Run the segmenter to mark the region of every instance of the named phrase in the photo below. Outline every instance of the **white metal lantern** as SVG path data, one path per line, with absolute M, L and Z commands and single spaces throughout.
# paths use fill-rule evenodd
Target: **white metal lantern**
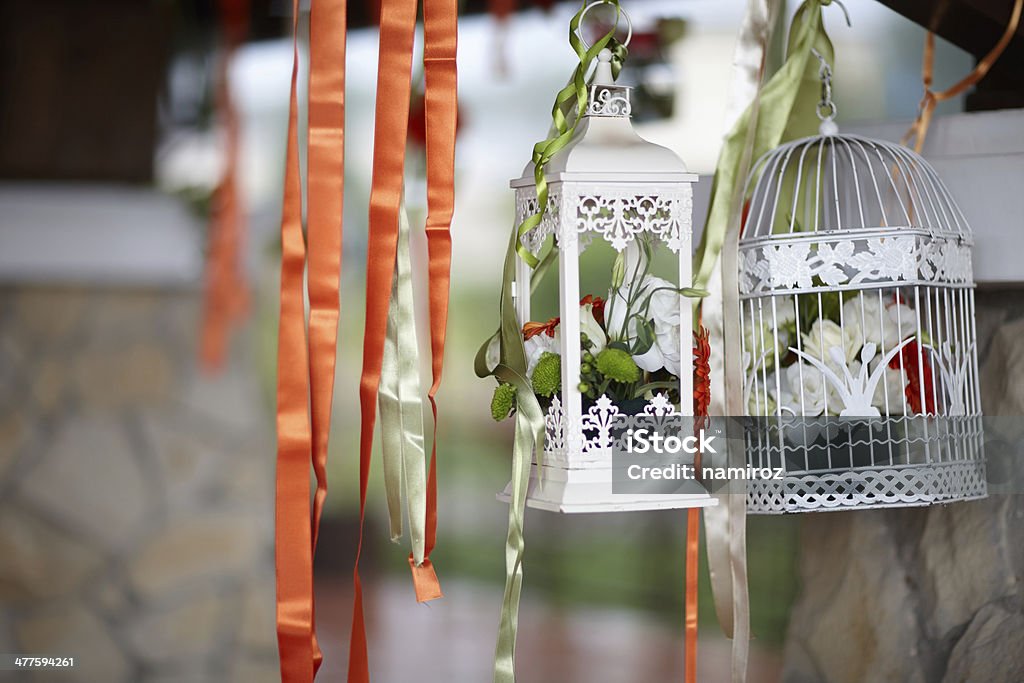
M 831 119 L 834 109 L 826 96 L 822 134 L 783 145 L 759 159 L 751 175 L 752 190 L 739 245 L 739 291 L 744 403 L 748 416 L 763 416 L 747 434 L 748 465 L 759 468 L 783 468 L 783 479 L 754 479 L 748 489 L 748 510 L 758 513 L 923 505 L 984 497 L 987 491 L 984 467 L 971 256 L 972 236 L 964 216 L 932 167 L 920 156 L 901 145 L 838 133 Z
M 638 137 L 630 121 L 630 88 L 614 84 L 610 66 L 611 52 L 603 50 L 589 90 L 588 108 L 571 141 L 545 167 L 549 189 L 547 210 L 540 225 L 524 236 L 523 243 L 535 256 L 549 236 L 554 236 L 558 246 L 561 378 L 561 391 L 551 399 L 545 418 L 546 434 L 540 473 L 534 465 L 526 504 L 536 508 L 566 512 L 683 508 L 709 505 L 715 502 L 696 481 L 677 494 L 612 494 L 612 425 L 623 418 L 633 424 L 665 415 L 692 414 L 692 351 L 691 308 L 689 300 L 679 296 L 679 395 L 684 398 L 681 406 L 672 405 L 662 392 L 645 402 L 639 413 L 625 417 L 619 406 L 603 394 L 587 406 L 578 388 L 581 369 L 579 256 L 594 239 L 604 240 L 621 253 L 641 235 L 647 235 L 678 257 L 678 286 L 689 286 L 691 279 L 691 240 L 692 186 L 696 179 L 674 152 Z M 511 186 L 515 191 L 517 224 L 538 211 L 533 164 Z M 520 260 L 516 271 L 516 311 L 521 325 L 530 320 L 530 268 Z

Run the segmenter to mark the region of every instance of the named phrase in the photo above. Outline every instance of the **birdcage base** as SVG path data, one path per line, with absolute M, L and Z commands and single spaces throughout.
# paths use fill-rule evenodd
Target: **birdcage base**
M 947 463 L 800 475 L 788 475 L 782 480 L 764 480 L 751 482 L 748 494 L 748 511 L 752 514 L 777 514 L 822 511 L 922 506 L 985 498 L 987 494 L 984 461 L 961 461 Z
M 538 467 L 532 466 L 526 502 L 528 507 L 561 513 L 575 513 L 680 509 L 714 506 L 718 503 L 698 482 L 690 481 L 681 485 L 679 492 L 671 494 L 632 494 L 612 492 L 612 470 L 607 467 L 566 468 L 554 466 L 542 466 L 538 477 Z M 508 503 L 511 499 L 512 482 L 497 496 L 498 500 Z

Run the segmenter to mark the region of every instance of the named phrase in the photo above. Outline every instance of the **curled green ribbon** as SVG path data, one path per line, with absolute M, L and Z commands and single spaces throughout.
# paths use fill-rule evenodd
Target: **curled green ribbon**
M 579 31 L 582 18 L 587 8 L 587 2 L 570 20 L 568 40 L 579 61 L 568 84 L 557 94 L 552 109 L 552 127 L 548 138 L 534 145 L 532 159 L 538 204 L 537 212 L 529 216 L 518 226 L 515 241 L 515 248 L 522 260 L 532 268 L 536 268 L 540 261 L 522 244 L 522 238 L 531 230 L 539 226 L 546 212 L 549 192 L 545 175 L 547 163 L 570 142 L 586 110 L 589 96 L 586 75 L 600 51 L 608 47 L 612 53 L 611 65 L 613 76 L 617 78 L 627 54 L 626 46 L 613 37 L 621 11 L 618 0 L 600 0 L 615 7 L 616 19 L 612 28 L 591 46 L 585 47 Z
M 416 331 L 410 248 L 410 226 L 406 207 L 403 200 L 399 213 L 398 243 L 382 363 L 381 382 L 378 397 L 381 426 L 383 471 L 390 526 L 391 541 L 398 542 L 403 532 L 402 494 L 404 489 L 407 504 L 412 555 L 417 566 L 423 562 L 425 549 L 426 497 L 425 437 L 419 363 L 419 353 Z

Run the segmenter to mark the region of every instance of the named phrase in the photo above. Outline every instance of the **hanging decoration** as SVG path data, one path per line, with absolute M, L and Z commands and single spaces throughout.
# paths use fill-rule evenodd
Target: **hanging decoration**
M 429 257 L 428 263 L 432 383 L 427 393 L 435 423 L 430 466 L 426 467 L 422 404 L 417 375 L 408 220 L 402 201 L 404 158 L 409 119 L 411 61 L 417 2 L 396 0 L 383 3 L 373 182 L 371 196 L 365 348 L 360 397 L 363 417 L 360 444 L 360 536 L 354 573 L 354 605 L 348 681 L 362 683 L 370 680 L 360 578 L 358 568 L 377 401 L 381 404 L 387 492 L 394 536 L 401 535 L 401 491 L 407 492 L 412 551 L 409 559 L 418 601 L 442 596 L 429 556 L 436 542 L 436 394 L 440 384 L 446 329 L 451 249 L 450 228 L 454 203 L 454 145 L 456 125 L 456 3 L 451 0 L 426 0 L 424 11 L 425 134 L 428 183 L 428 213 L 425 228 Z M 282 229 L 281 306 L 278 367 L 278 459 L 276 497 L 277 622 L 282 678 L 286 683 L 311 683 L 322 660 L 314 626 L 312 561 L 327 488 L 326 469 L 336 356 L 343 216 L 346 6 L 344 0 L 315 0 L 310 9 L 310 40 L 306 237 L 302 229 L 303 204 L 298 149 L 298 0 L 293 0 L 293 61 Z M 311 466 L 317 481 L 310 514 L 309 474 Z
M 282 681 L 289 683 L 311 683 L 323 658 L 316 638 L 312 565 L 327 488 L 326 469 L 336 354 L 342 236 L 341 232 L 344 167 L 344 82 L 346 10 L 345 0 L 318 0 L 311 7 L 309 41 L 309 90 L 306 237 L 302 229 L 303 206 L 298 150 L 298 42 L 299 2 L 293 1 L 293 54 L 282 227 L 281 307 L 279 324 L 277 410 L 278 454 L 276 489 L 275 557 L 277 584 L 277 625 Z M 310 466 L 317 480 L 310 514 Z M 307 320 L 305 298 L 310 302 Z M 304 271 L 309 282 L 304 287 Z
M 231 92 L 229 73 L 232 60 L 248 31 L 249 17 L 249 0 L 220 0 L 218 8 L 222 30 L 222 43 L 217 63 L 215 107 L 224 133 L 225 168 L 212 198 L 204 289 L 203 314 L 199 352 L 201 366 L 206 372 L 213 373 L 222 369 L 231 331 L 246 316 L 248 309 L 248 291 L 242 260 L 245 220 L 239 176 L 239 117 Z
M 450 226 L 454 207 L 454 148 L 457 123 L 457 2 L 453 0 L 425 0 L 424 5 L 424 104 L 428 208 L 425 230 L 427 237 L 432 381 L 428 394 L 434 425 L 429 469 L 423 461 L 419 388 L 415 375 L 415 321 L 412 313 L 411 278 L 406 211 L 403 204 L 405 160 L 409 129 L 412 59 L 417 7 L 416 0 L 386 0 L 382 3 L 367 264 L 367 293 L 363 365 L 360 387 L 361 423 L 360 446 L 360 535 L 354 574 L 354 598 L 348 681 L 355 683 L 370 681 L 362 589 L 359 571 L 377 401 L 381 403 L 382 430 L 384 434 L 386 483 L 393 538 L 401 533 L 401 498 L 403 489 L 408 499 L 412 551 L 409 558 L 417 601 L 424 602 L 443 596 L 430 557 L 436 542 L 436 460 L 437 410 L 435 397 L 441 382 L 447 320 L 451 250 Z
M 837 133 L 829 64 L 821 55 L 822 97 L 816 108 L 821 121 L 819 135 L 785 144 L 763 156 L 751 171 L 749 209 L 739 244 L 739 321 L 745 414 L 764 417 L 748 437 L 747 455 L 750 466 L 783 468 L 785 478 L 753 480 L 748 490 L 748 510 L 761 513 L 924 505 L 986 496 L 971 263 L 972 234 L 964 216 L 931 166 L 914 152 L 897 144 Z
M 541 213 L 541 223 L 520 236 L 521 247 L 539 263 L 542 246 L 553 236 L 557 249 L 560 316 L 545 323 L 531 322 L 530 271 L 522 259 L 515 279 L 517 317 L 523 325 L 523 341 L 527 359 L 526 377 L 545 412 L 544 452 L 526 499 L 529 506 L 564 512 L 583 512 L 705 506 L 711 499 L 701 486 L 675 496 L 611 494 L 611 453 L 616 436 L 611 426 L 617 420 L 642 422 L 644 416 L 689 413 L 692 392 L 690 298 L 699 293 L 689 287 L 692 188 L 696 178 L 673 152 L 638 138 L 630 122 L 630 87 L 616 85 L 611 70 L 612 52 L 606 49 L 598 53 L 598 63 L 587 93 L 587 107 L 570 141 L 547 160 L 544 170 L 547 211 L 540 212 L 535 170 L 531 164 L 512 185 L 516 192 L 517 224 Z M 611 288 L 601 296 L 579 292 L 580 256 L 596 238 L 604 241 L 619 253 L 610 274 Z M 659 247 L 671 252 L 677 262 L 676 285 L 652 273 L 652 260 Z M 516 407 L 503 408 L 502 395 L 512 396 L 511 387 L 498 384 L 495 415 L 503 418 Z
M 613 423 L 653 421 L 668 415 L 691 415 L 694 400 L 689 297 L 701 295 L 690 287 L 691 184 L 697 179 L 672 152 L 641 139 L 630 126 L 630 88 L 615 83 L 630 37 L 619 43 L 614 37 L 621 11 L 613 1 L 586 5 L 570 22 L 570 42 L 580 61 L 569 85 L 556 96 L 551 137 L 535 146 L 532 162 L 512 185 L 516 193 L 516 222 L 504 263 L 500 329 L 481 349 L 476 360 L 477 375 L 498 379 L 491 408 L 494 419 L 516 419 L 512 482 L 500 497 L 511 502 L 506 550 L 506 581 L 493 680 L 500 683 L 513 682 L 517 613 L 522 580 L 524 506 L 563 512 L 695 508 L 716 503 L 698 483 L 676 494 L 612 494 Z M 611 271 L 609 292 L 582 294 L 579 284 L 580 254 L 597 238 L 619 253 Z M 690 516 L 687 555 L 687 671 L 695 672 L 696 638 L 696 517 Z M 559 317 L 546 321 L 531 321 L 531 296 L 538 281 L 557 264 L 559 280 Z M 600 40 L 588 46 L 578 34 L 586 12 L 601 3 L 613 6 L 617 20 Z M 677 260 L 677 285 L 652 274 L 651 262 L 655 249 L 667 249 Z M 589 85 L 585 79 L 596 60 Z
M 816 69 L 810 61 L 811 47 L 831 59 L 832 47 L 823 26 L 822 10 L 831 0 L 804 0 L 792 19 L 785 63 L 761 86 L 766 67 L 767 48 L 780 4 L 771 0 L 751 0 L 741 29 L 735 57 L 736 75 L 732 100 L 741 110 L 724 141 L 713 182 L 708 216 L 694 266 L 694 287 L 713 287 L 712 299 L 721 300 L 725 314 L 719 339 L 725 365 L 724 386 L 733 388 L 742 382 L 742 369 L 733 361 L 740 353 L 737 326 L 728 321 L 738 318 L 738 307 L 735 254 L 722 246 L 736 241 L 745 200 L 740 188 L 753 160 L 785 140 L 813 132 L 816 121 L 800 103 L 817 101 L 819 86 Z M 746 569 L 745 502 L 743 496 L 723 495 L 719 505 L 703 510 L 709 571 L 718 620 L 727 636 L 732 639 L 731 679 L 736 683 L 745 680 L 749 650 L 749 600 Z M 743 415 L 742 398 L 732 390 L 726 392 L 725 415 Z M 729 452 L 730 463 L 740 465 L 744 454 Z M 719 328 L 714 320 L 708 324 L 717 334 Z M 700 302 L 696 302 L 695 316 L 699 315 Z

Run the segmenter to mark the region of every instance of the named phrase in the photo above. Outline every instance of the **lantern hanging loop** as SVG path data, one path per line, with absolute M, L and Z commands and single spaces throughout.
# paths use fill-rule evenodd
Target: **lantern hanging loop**
M 630 44 L 633 32 L 633 28 L 631 20 L 627 12 L 615 3 L 608 0 L 597 0 L 599 1 L 587 4 L 580 13 L 579 18 L 578 35 L 585 50 L 589 50 L 591 46 L 585 37 L 582 28 L 583 19 L 590 10 L 601 5 L 610 5 L 616 9 L 616 16 L 613 30 L 617 29 L 620 16 L 626 20 L 627 36 L 619 43 L 624 49 Z

